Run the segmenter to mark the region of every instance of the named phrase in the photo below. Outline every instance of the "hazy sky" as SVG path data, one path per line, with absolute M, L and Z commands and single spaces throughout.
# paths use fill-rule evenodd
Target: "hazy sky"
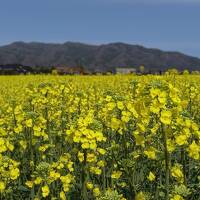
M 7 44 L 16 41 L 30 41 L 53 42 L 77 41 L 86 43 L 97 44 L 115 42 L 124 42 L 134 44 L 140 44 L 149 47 L 160 48 L 164 50 L 174 50 L 183 52 L 192 55 L 200 57 L 200 0 L 0 0 L 0 45 Z

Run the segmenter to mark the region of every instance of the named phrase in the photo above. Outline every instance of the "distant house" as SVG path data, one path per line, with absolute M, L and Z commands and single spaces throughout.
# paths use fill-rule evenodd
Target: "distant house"
M 122 68 L 116 68 L 116 73 L 119 74 L 127 74 L 136 73 L 136 69 L 134 68 L 128 68 L 122 67 L 124 68 L 120 67 Z
M 85 74 L 84 68 L 83 67 L 73 66 L 67 66 L 61 65 L 63 66 L 56 66 L 55 69 L 57 70 L 58 74 Z

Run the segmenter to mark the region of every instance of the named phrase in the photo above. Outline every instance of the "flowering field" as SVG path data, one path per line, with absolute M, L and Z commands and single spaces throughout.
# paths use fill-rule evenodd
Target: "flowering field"
M 82 199 L 87 200 L 93 199 L 104 200 L 200 200 L 200 76 L 193 75 L 173 76 L 169 75 L 163 76 L 136 76 L 132 75 L 124 76 L 117 75 L 113 76 L 14 76 L 0 77 L 0 199 L 17 200 L 31 199 L 74 200 Z

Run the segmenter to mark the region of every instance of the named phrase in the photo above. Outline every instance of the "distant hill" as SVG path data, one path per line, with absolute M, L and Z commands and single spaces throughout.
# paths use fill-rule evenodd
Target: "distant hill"
M 116 67 L 132 67 L 137 68 L 141 65 L 144 65 L 146 70 L 151 71 L 163 71 L 168 68 L 175 67 L 180 70 L 186 69 L 193 70 L 200 70 L 200 59 L 194 57 L 188 56 L 178 52 L 168 52 L 157 49 L 146 48 L 142 46 L 137 45 L 133 45 L 122 43 L 113 43 L 101 45 L 91 45 L 79 43 L 69 42 L 62 44 L 51 44 L 31 42 L 32 43 L 16 42 L 9 45 L 3 46 L 0 47 L 0 65 L 6 65 L 16 63 L 21 65 L 34 67 L 37 66 L 51 66 L 62 65 L 75 66 L 82 65 L 86 69 L 92 71 L 114 71 Z

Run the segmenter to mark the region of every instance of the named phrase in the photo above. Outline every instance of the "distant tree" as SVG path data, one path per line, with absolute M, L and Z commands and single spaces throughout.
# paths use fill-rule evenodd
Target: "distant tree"
M 142 64 L 139 68 L 141 74 L 142 73 L 143 74 L 145 70 L 145 68 Z
M 53 69 L 51 73 L 53 75 L 58 75 L 58 71 L 55 69 Z
M 174 75 L 178 75 L 179 73 L 179 71 L 175 68 L 171 68 L 170 70 L 169 68 L 165 74 L 168 73 L 166 74 Z
M 197 69 L 196 71 L 192 71 L 191 74 L 194 75 L 199 75 L 200 73 Z
M 110 71 L 106 72 L 106 75 L 111 75 L 112 73 L 113 72 L 108 72 Z
M 183 71 L 183 75 L 187 75 L 191 73 L 186 69 Z
M 167 71 L 163 74 L 168 75 L 169 75 L 169 72 Z

